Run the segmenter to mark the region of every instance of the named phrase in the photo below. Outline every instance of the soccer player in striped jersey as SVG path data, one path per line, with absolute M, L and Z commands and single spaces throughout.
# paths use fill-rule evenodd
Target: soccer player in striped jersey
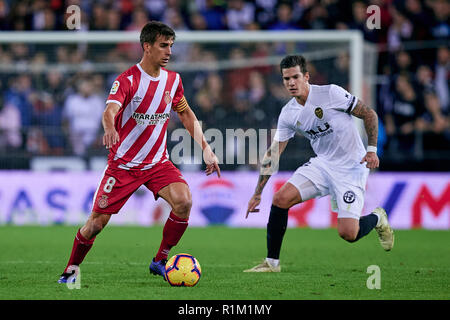
M 363 208 L 366 183 L 369 171 L 378 167 L 379 161 L 376 152 L 378 129 L 378 121 L 377 114 L 365 105 L 356 97 L 337 85 L 325 85 L 321 86 L 309 84 L 309 75 L 304 57 L 293 55 L 284 58 L 280 64 L 283 84 L 293 98 L 282 108 L 278 121 L 277 131 L 272 144 L 262 162 L 259 180 L 254 194 L 248 204 L 247 217 L 250 212 L 259 212 L 256 207 L 260 204 L 263 188 L 278 165 L 279 157 L 286 147 L 289 140 L 297 133 L 304 135 L 310 142 L 313 149 L 317 156 L 298 168 L 289 180 L 274 194 L 267 227 L 267 257 L 262 263 L 244 272 L 281 272 L 279 256 L 288 220 L 288 210 L 294 205 L 311 199 L 331 195 L 332 210 L 338 212 L 337 227 L 340 237 L 349 242 L 354 242 L 362 238 L 375 228 L 381 245 L 386 252 L 392 249 L 394 241 L 393 231 L 389 225 L 386 213 L 383 208 L 376 208 L 368 215 L 361 217 Z M 351 116 L 362 118 L 368 139 L 368 146 L 366 150 Z
M 104 129 L 103 144 L 110 150 L 106 169 L 94 196 L 92 213 L 83 227 L 79 229 L 75 237 L 70 258 L 59 282 L 73 281 L 80 265 L 91 248 L 96 237 L 107 224 L 113 214 L 117 214 L 127 200 L 141 185 L 145 185 L 154 195 L 155 199 L 161 197 L 169 203 L 172 209 L 163 229 L 162 240 L 158 251 L 149 266 L 150 272 L 162 276 L 165 280 L 165 265 L 170 249 L 177 244 L 187 228 L 191 205 L 191 196 L 189 188 L 181 173 L 169 160 L 166 144 L 168 123 L 171 109 L 176 111 L 183 125 L 202 148 L 207 176 L 216 171 L 220 178 L 220 171 L 217 158 L 206 141 L 197 118 L 186 100 L 180 74 L 163 68 L 168 64 L 175 38 L 175 32 L 162 22 L 152 21 L 143 26 L 140 37 L 143 54 L 141 61 L 118 76 L 114 82 L 107 100 L 102 122 Z

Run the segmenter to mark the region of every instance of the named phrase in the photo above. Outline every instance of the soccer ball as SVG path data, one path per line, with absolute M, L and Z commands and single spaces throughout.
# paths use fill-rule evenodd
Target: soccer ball
M 197 259 L 191 255 L 184 253 L 173 255 L 169 260 L 166 265 L 166 276 L 167 280 L 171 286 L 185 286 L 190 287 L 195 286 L 198 282 L 200 278 L 201 274 L 201 268 L 199 263 Z

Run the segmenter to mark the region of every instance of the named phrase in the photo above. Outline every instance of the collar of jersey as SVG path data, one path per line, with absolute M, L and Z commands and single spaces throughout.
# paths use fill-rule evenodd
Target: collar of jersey
M 149 78 L 153 81 L 158 81 L 160 79 L 161 75 L 161 74 L 163 71 L 162 67 L 160 70 L 160 75 L 159 73 L 158 77 L 153 77 L 144 71 L 144 70 L 140 65 L 138 62 L 136 65 L 143 75 Z

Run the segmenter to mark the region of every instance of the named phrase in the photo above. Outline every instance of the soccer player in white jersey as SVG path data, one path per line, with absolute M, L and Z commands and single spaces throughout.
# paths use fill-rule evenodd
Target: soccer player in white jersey
M 94 197 L 92 213 L 83 227 L 78 230 L 67 266 L 58 282 L 74 281 L 74 275 L 93 244 L 96 236 L 106 226 L 112 215 L 118 213 L 127 200 L 141 185 L 145 185 L 154 195 L 155 199 L 161 197 L 169 203 L 172 210 L 164 226 L 161 244 L 149 267 L 151 273 L 163 276 L 166 281 L 165 266 L 170 249 L 177 244 L 187 227 L 191 206 L 191 194 L 188 186 L 181 173 L 169 160 L 166 146 L 167 130 L 171 109 L 176 111 L 183 125 L 202 148 L 205 162 L 207 175 L 216 172 L 220 178 L 218 160 L 207 143 L 196 117 L 185 99 L 180 74 L 165 69 L 171 55 L 171 48 L 175 39 L 175 32 L 163 23 L 152 21 L 144 26 L 139 37 L 143 51 L 143 56 L 140 62 L 121 74 L 114 82 L 107 100 L 102 120 L 104 129 L 103 144 L 110 150 L 107 166 Z
M 317 156 L 298 168 L 292 176 L 274 195 L 267 227 L 267 257 L 262 263 L 244 272 L 281 272 L 279 256 L 288 221 L 288 209 L 297 204 L 318 197 L 330 195 L 333 210 L 338 211 L 337 228 L 340 237 L 350 242 L 357 241 L 375 228 L 378 234 L 381 245 L 387 251 L 392 249 L 394 241 L 393 231 L 389 225 L 385 210 L 379 207 L 369 214 L 361 217 L 363 207 L 366 182 L 370 170 L 379 167 L 377 152 L 378 119 L 376 113 L 362 103 L 359 99 L 340 87 L 334 84 L 321 86 L 309 84 L 309 74 L 306 69 L 306 61 L 302 56 L 292 55 L 284 58 L 280 64 L 283 84 L 293 98 L 283 107 L 278 120 L 277 130 L 272 145 L 267 151 L 262 162 L 259 179 L 254 194 L 248 204 L 246 219 L 250 212 L 260 212 L 256 207 L 260 204 L 263 188 L 278 165 L 279 157 L 286 147 L 289 139 L 298 132 L 309 139 L 312 147 Z M 368 139 L 368 146 L 366 151 L 353 120 L 352 115 L 363 120 Z

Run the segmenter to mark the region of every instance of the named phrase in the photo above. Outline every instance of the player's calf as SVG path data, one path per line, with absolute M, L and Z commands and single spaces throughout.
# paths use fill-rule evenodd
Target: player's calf
M 112 215 L 106 214 L 102 214 L 93 212 L 85 224 L 80 230 L 80 231 L 84 238 L 88 239 L 89 240 L 93 238 L 100 233 L 107 224 L 108 223 L 111 216 Z

